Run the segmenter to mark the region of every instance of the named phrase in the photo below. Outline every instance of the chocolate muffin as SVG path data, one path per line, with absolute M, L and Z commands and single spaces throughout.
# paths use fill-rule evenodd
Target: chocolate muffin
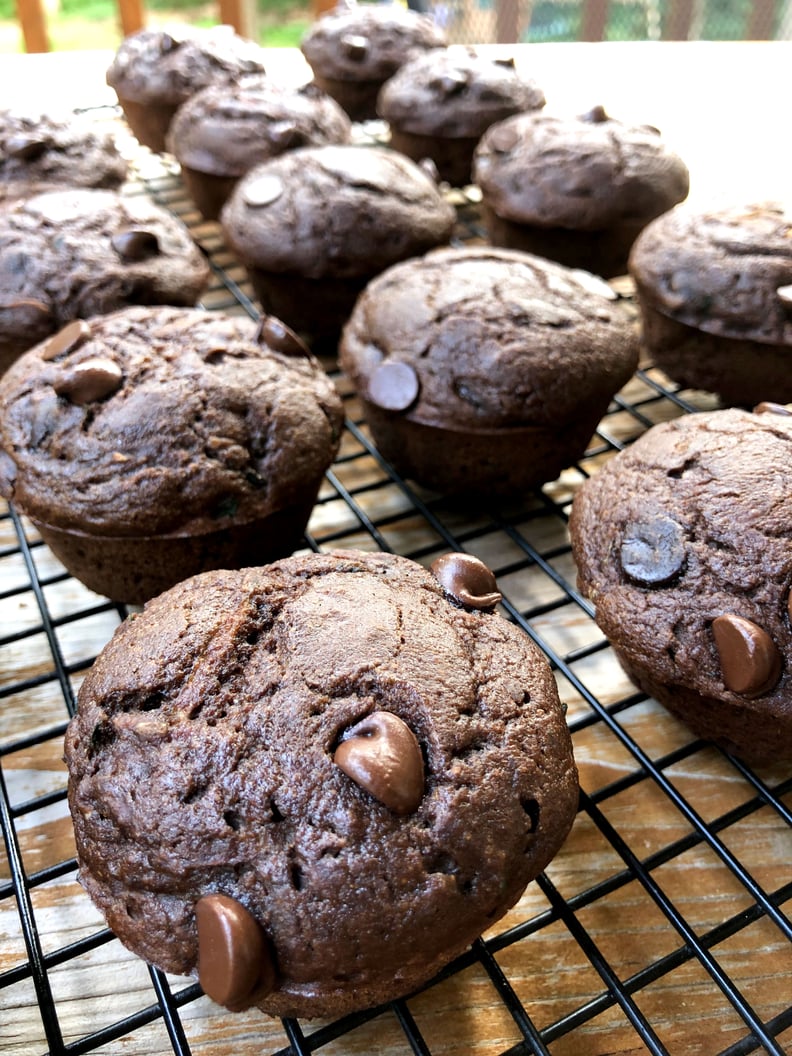
M 785 403 L 792 400 L 792 213 L 781 205 L 765 203 L 705 210 L 681 206 L 653 222 L 639 238 L 630 257 L 629 270 L 634 280 L 643 321 L 643 341 L 652 360 L 680 385 L 718 393 L 723 404 L 751 406 L 763 400 Z
M 339 105 L 313 83 L 297 88 L 287 88 L 274 83 L 265 75 L 250 75 L 233 84 L 221 83 L 199 91 L 180 107 L 171 125 L 167 139 L 168 149 L 179 161 L 185 185 L 203 215 L 214 220 L 240 177 L 257 164 L 297 147 L 350 142 L 351 122 Z
M 265 318 L 258 327 L 249 318 L 185 308 L 133 307 L 88 321 L 76 321 L 20 358 L 0 381 L 0 493 L 27 515 L 67 570 L 93 590 L 119 601 L 139 603 L 186 577 L 206 569 L 254 564 L 290 553 L 299 545 L 324 473 L 337 451 L 342 423 L 341 402 L 327 376 L 298 339 L 277 320 Z
M 524 633 L 492 610 L 500 597 L 490 570 L 468 555 L 443 555 L 434 575 L 398 555 L 341 551 L 292 557 L 266 567 L 206 573 L 175 586 L 121 626 L 81 685 L 78 712 L 66 735 L 66 754 L 81 881 L 123 944 L 168 972 L 195 973 L 211 998 L 235 1010 L 254 1005 L 276 1016 L 336 1016 L 405 995 L 426 981 L 501 916 L 560 849 L 575 816 L 579 788 L 570 740 L 549 664 Z
M 334 354 L 341 328 L 366 282 L 390 265 L 450 241 L 457 215 L 430 177 L 413 162 L 394 151 L 370 146 L 343 145 L 300 148 L 256 166 L 238 183 L 220 216 L 228 245 L 247 270 L 251 282 L 266 312 L 276 315 L 304 336 L 316 350 Z
M 534 253 L 608 277 L 626 274 L 629 251 L 637 236 L 649 222 L 687 197 L 690 175 L 684 162 L 666 146 L 657 130 L 650 126 L 629 126 L 609 117 L 600 105 L 581 117 L 564 117 L 547 113 L 525 113 L 490 126 L 475 150 L 472 176 L 481 189 L 483 214 L 491 243 Z
M 792 583 L 792 417 L 788 408 L 764 405 L 755 413 L 734 409 L 700 413 L 655 426 L 585 483 L 575 497 L 569 528 L 581 591 L 596 605 L 596 619 L 631 679 L 701 736 L 750 762 L 765 763 L 792 759 L 792 688 L 789 596 Z
M 182 221 L 144 197 L 126 196 L 111 190 L 78 189 L 49 192 L 0 206 L 0 371 L 5 370 L 19 354 L 63 327 L 69 321 L 109 312 L 128 304 L 156 304 L 195 305 L 209 282 L 210 268 Z
M 94 124 L 73 115 L 47 115 L 12 109 L 0 111 L 0 202 L 53 189 L 61 190 L 69 186 L 118 189 L 126 178 L 128 166 L 110 133 L 98 130 Z
M 139 142 L 157 153 L 166 150 L 166 134 L 177 108 L 195 92 L 213 83 L 231 83 L 244 74 L 266 72 L 263 61 L 264 51 L 258 45 L 237 35 L 229 25 L 201 28 L 182 25 L 171 29 L 148 28 L 126 36 L 122 41 L 106 74 L 107 84 L 114 89 L 129 126 Z
M 428 15 L 420 14 L 393 2 L 356 4 L 353 0 L 340 0 L 336 8 L 318 17 L 302 38 L 300 48 L 313 73 L 315 82 L 338 102 L 354 122 L 377 118 L 376 105 L 379 89 L 413 53 L 446 46 L 446 34 Z
M 382 88 L 378 98 L 377 111 L 390 125 L 390 145 L 418 162 L 427 157 L 435 163 L 440 178 L 458 187 L 471 183 L 471 166 L 475 148 L 484 132 L 494 123 L 521 112 L 540 110 L 545 104 L 545 95 L 534 81 L 522 78 L 516 71 L 513 59 L 481 56 L 472 48 L 451 47 L 418 55 L 405 64 Z
M 357 390 L 376 446 L 400 473 L 432 489 L 469 498 L 518 497 L 530 487 L 555 479 L 565 467 L 582 456 L 613 395 L 632 375 L 637 365 L 637 338 L 632 321 L 610 287 L 596 277 L 514 251 L 476 246 L 442 249 L 392 267 L 370 283 L 358 301 L 341 339 L 339 363 Z

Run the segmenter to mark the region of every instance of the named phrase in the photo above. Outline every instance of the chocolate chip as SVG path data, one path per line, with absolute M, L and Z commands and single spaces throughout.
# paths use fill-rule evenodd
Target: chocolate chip
M 487 134 L 487 146 L 491 149 L 498 153 L 507 153 L 514 149 L 519 143 L 520 135 L 518 130 L 514 125 L 504 122 L 500 122 L 490 128 Z
M 382 409 L 394 411 L 406 411 L 417 399 L 420 386 L 418 375 L 411 365 L 402 361 L 388 360 L 379 365 L 369 378 L 368 393 L 369 400 Z
M 68 398 L 72 403 L 82 406 L 95 400 L 103 399 L 117 391 L 122 382 L 122 372 L 119 366 L 110 359 L 98 357 L 86 360 L 67 369 L 62 376 L 54 382 L 53 387 L 57 395 Z
M 581 116 L 581 120 L 582 120 L 588 123 L 603 123 L 611 119 L 610 118 L 602 105 L 596 105 L 589 111 Z
M 122 260 L 132 262 L 144 261 L 158 255 L 160 251 L 159 241 L 155 233 L 144 229 L 128 229 L 115 233 L 111 239 L 111 245 Z
M 620 559 L 623 571 L 630 579 L 639 584 L 652 587 L 667 585 L 682 571 L 685 563 L 685 535 L 680 525 L 669 517 L 658 514 L 639 521 L 631 522 L 626 526 L 620 550 Z
M 160 50 L 161 54 L 167 54 L 172 52 L 181 47 L 183 42 L 168 33 L 163 33 L 160 39 Z
M 273 316 L 262 316 L 257 327 L 255 338 L 258 343 L 267 345 L 272 350 L 291 357 L 306 357 L 310 355 L 308 348 L 294 332 L 280 320 Z
M 306 133 L 290 121 L 271 125 L 267 132 L 270 142 L 278 149 L 284 151 L 306 145 Z
M 334 754 L 334 763 L 357 784 L 394 813 L 404 815 L 414 812 L 418 807 L 424 794 L 424 778 L 423 761 L 420 746 L 414 734 L 402 719 L 392 713 L 383 711 L 371 714 L 346 731 Z
M 244 185 L 243 196 L 247 204 L 255 208 L 267 206 L 275 201 L 282 195 L 284 188 L 282 181 L 276 176 L 268 174 L 263 174 L 252 179 Z
M 711 626 L 720 660 L 724 684 L 732 692 L 750 698 L 757 697 L 771 690 L 777 683 L 781 673 L 782 663 L 780 652 L 768 633 L 750 620 L 730 614 L 717 617 Z
M 792 313 L 792 285 L 788 285 L 777 288 L 776 294 L 785 312 Z
M 474 609 L 487 610 L 494 608 L 502 599 L 493 573 L 481 560 L 472 555 L 458 552 L 443 555 L 435 560 L 429 569 L 446 592 L 466 607 Z
M 198 935 L 198 976 L 201 987 L 212 1000 L 231 1009 L 240 1008 L 254 992 L 262 995 L 274 989 L 276 974 L 272 955 L 262 929 L 250 912 L 234 898 L 220 894 L 212 894 L 201 897 L 196 905 L 196 919 Z
M 26 161 L 32 161 L 39 157 L 49 148 L 50 144 L 45 140 L 20 133 L 10 137 L 5 141 L 3 152 L 8 157 Z
M 76 320 L 69 323 L 49 340 L 42 353 L 42 359 L 50 361 L 74 351 L 84 343 L 91 335 L 91 330 L 89 324 L 82 320 Z
M 445 97 L 450 97 L 463 91 L 467 85 L 468 79 L 465 71 L 452 69 L 435 79 L 432 83 L 432 87 Z
M 418 166 L 421 170 L 435 185 L 439 184 L 440 178 L 438 168 L 433 158 L 425 157 L 418 162 Z
M 792 416 L 792 405 L 784 405 L 769 401 L 764 401 L 753 407 L 753 413 L 758 414 L 770 413 L 782 416 Z
M 340 46 L 343 52 L 350 58 L 356 60 L 361 60 L 365 58 L 369 49 L 369 44 L 368 40 L 365 36 L 357 34 L 345 34 L 340 41 Z

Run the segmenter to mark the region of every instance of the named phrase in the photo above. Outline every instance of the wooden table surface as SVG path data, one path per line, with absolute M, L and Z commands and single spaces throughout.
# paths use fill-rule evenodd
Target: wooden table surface
M 562 595 L 575 580 L 562 517 L 582 476 L 571 471 L 510 519 L 439 505 L 430 517 L 415 495 L 395 484 L 352 432 L 310 529 L 320 545 L 385 546 L 430 560 L 451 532 L 498 571 L 501 587 L 519 612 L 531 611 L 531 629 L 552 655 L 566 658 L 557 672 L 573 735 L 585 799 L 571 835 L 546 875 L 487 937 L 495 960 L 473 959 L 459 972 L 408 1002 L 361 1023 L 317 1051 L 333 1054 L 430 1052 L 447 1056 L 530 1052 L 523 1018 L 511 1014 L 497 986 L 500 972 L 553 1054 L 591 1056 L 652 1052 L 708 1056 L 726 1051 L 792 1051 L 792 945 L 788 922 L 792 853 L 790 767 L 747 773 L 718 752 L 698 744 L 653 702 L 635 695 L 585 609 Z M 196 994 L 188 979 L 162 982 L 102 931 L 102 921 L 76 882 L 60 748 L 66 697 L 75 692 L 87 665 L 118 624 L 121 613 L 65 576 L 44 547 L 33 546 L 34 581 L 8 516 L 0 519 L 0 761 L 15 834 L 0 862 L 0 1052 L 15 1056 L 68 1051 L 158 1055 L 176 1050 L 220 1056 L 256 1056 L 288 1047 L 283 1025 L 253 1012 L 233 1017 Z M 792 89 L 792 43 L 640 43 L 487 47 L 516 57 L 519 68 L 539 80 L 553 109 L 579 113 L 601 102 L 614 117 L 658 126 L 691 168 L 691 198 L 701 203 L 782 198 L 792 193 L 792 143 L 787 122 Z M 94 107 L 114 101 L 104 82 L 108 53 L 58 53 L 0 58 L 0 106 Z M 682 413 L 674 400 L 655 396 L 656 372 L 631 382 L 604 429 L 616 443 L 629 441 L 652 421 Z M 276 78 L 299 84 L 308 74 L 299 52 L 272 52 L 269 70 Z M 780 1016 L 775 1047 L 751 1048 L 743 1016 L 755 1014 L 760 1025 Z M 21 922 L 32 914 L 45 973 L 31 972 Z M 171 1028 L 157 1009 L 157 986 L 170 986 L 182 1008 Z M 57 1024 L 42 1023 L 41 1001 L 57 1010 Z M 408 1042 L 404 1017 L 417 1025 L 421 1041 Z M 53 644 L 66 672 L 62 688 L 53 659 Z M 126 1016 L 135 1017 L 120 1038 L 113 1025 Z M 610 455 L 594 446 L 588 469 Z M 23 870 L 29 881 L 16 890 L 10 880 Z M 35 979 L 45 978 L 50 994 L 36 992 Z

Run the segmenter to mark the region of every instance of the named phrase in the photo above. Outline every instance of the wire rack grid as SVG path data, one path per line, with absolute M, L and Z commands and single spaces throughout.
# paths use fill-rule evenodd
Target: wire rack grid
M 344 547 L 397 552 L 426 564 L 447 549 L 473 552 L 493 568 L 503 595 L 502 611 L 541 647 L 554 669 L 566 710 L 581 777 L 580 811 L 564 848 L 505 918 L 417 995 L 334 1022 L 275 1021 L 255 1012 L 232 1015 L 210 1004 L 195 982 L 150 969 L 120 946 L 78 885 L 61 743 L 83 675 L 128 610 L 92 594 L 69 576 L 22 517 L 5 505 L 0 511 L 0 813 L 6 849 L 0 861 L 0 1051 L 10 1054 L 163 1053 L 243 1056 L 376 1053 L 604 1056 L 609 1053 L 740 1054 L 792 1052 L 792 925 L 789 921 L 792 782 L 788 766 L 756 771 L 700 741 L 628 682 L 593 619 L 592 606 L 577 592 L 567 530 L 569 508 L 579 483 L 656 422 L 714 406 L 704 394 L 679 391 L 648 363 L 613 401 L 584 458 L 555 481 L 512 506 L 470 509 L 401 480 L 375 450 L 349 383 L 327 362 L 347 406 L 347 428 L 338 458 L 327 475 L 304 540 L 310 550 Z M 258 314 L 243 270 L 225 249 L 218 225 L 201 221 L 169 160 L 142 153 L 128 191 L 150 195 L 184 220 L 212 263 L 214 278 L 203 307 Z M 459 240 L 482 239 L 475 196 L 454 191 Z

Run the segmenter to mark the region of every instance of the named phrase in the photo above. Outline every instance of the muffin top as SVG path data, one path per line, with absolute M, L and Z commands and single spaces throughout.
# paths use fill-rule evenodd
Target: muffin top
M 792 214 L 779 203 L 756 203 L 703 211 L 685 205 L 653 221 L 639 237 L 631 253 L 629 268 L 643 296 L 656 310 L 676 320 L 713 334 L 792 346 Z
M 150 961 L 180 973 L 196 971 L 212 997 L 234 1008 L 255 1003 L 273 1015 L 333 1016 L 400 996 L 425 981 L 507 910 L 563 843 L 575 813 L 579 789 L 570 741 L 549 663 L 525 634 L 493 610 L 498 598 L 452 561 L 441 582 L 421 566 L 396 555 L 341 551 L 292 557 L 261 568 L 208 573 L 180 583 L 120 627 L 81 685 L 78 713 L 67 734 L 66 749 L 81 880 L 121 940 Z M 225 910 L 231 910 L 233 940 L 227 963 L 203 965 L 200 948 Z M 237 955 L 257 950 L 248 972 Z
M 112 311 L 126 304 L 195 304 L 208 283 L 210 268 L 182 222 L 168 211 L 142 196 L 126 196 L 111 190 L 77 189 L 49 192 L 1 206 L 0 215 L 0 345 L 17 345 L 21 352 L 72 320 Z
M 446 138 L 478 138 L 491 124 L 521 112 L 541 109 L 545 103 L 545 96 L 537 84 L 519 76 L 512 59 L 494 59 L 480 55 L 470 48 L 451 47 L 414 56 L 381 89 L 377 104 L 378 114 L 403 131 Z
M 0 200 L 23 196 L 34 188 L 37 193 L 47 189 L 61 189 L 70 186 L 118 188 L 127 176 L 127 163 L 119 153 L 112 135 L 97 129 L 95 125 L 72 115 L 54 116 L 9 109 L 0 112 Z
M 520 223 L 594 231 L 622 222 L 647 222 L 686 198 L 689 187 L 689 174 L 684 162 L 665 145 L 656 129 L 649 126 L 629 126 L 609 117 L 601 107 L 579 117 L 565 117 L 543 112 L 516 115 L 489 127 L 475 151 L 473 173 L 489 207 L 501 218 Z
M 792 717 L 789 662 L 792 652 L 789 591 L 792 580 L 792 417 L 787 409 L 760 405 L 761 414 L 734 409 L 698 413 L 655 426 L 583 484 L 574 501 L 570 529 L 580 588 L 595 604 L 597 621 L 607 637 L 632 661 L 649 670 L 664 685 L 694 690 L 716 701 L 752 700 L 757 715 Z
M 397 152 L 378 147 L 347 145 L 331 145 L 296 149 L 255 167 L 237 184 L 220 217 L 229 244 L 245 265 L 317 278 L 327 275 L 346 277 L 374 274 L 390 264 L 450 240 L 456 217 L 454 208 L 444 199 L 435 183 L 418 165 Z
M 195 309 L 133 307 L 88 321 L 77 321 L 20 357 L 0 381 L 0 492 L 32 517 L 55 526 L 108 535 L 127 536 L 210 531 L 222 526 L 224 519 L 250 520 L 289 504 L 300 481 L 321 476 L 336 454 L 342 423 L 342 407 L 330 380 L 298 339 L 277 320 L 266 320 L 258 329 L 251 319 Z
M 106 74 L 107 83 L 123 98 L 129 98 L 141 104 L 160 104 L 177 105 L 201 88 L 219 81 L 232 81 L 243 74 L 264 72 L 263 51 L 257 44 L 238 35 L 227 25 L 200 28 L 181 25 L 168 30 L 148 28 L 126 36 L 121 43 Z
M 170 126 L 167 139 L 168 148 L 181 163 L 197 171 L 225 177 L 239 177 L 258 163 L 297 147 L 330 143 L 348 143 L 351 133 L 351 122 L 339 105 L 315 85 L 307 84 L 295 89 L 276 84 L 265 75 L 249 75 L 234 83 L 214 84 L 196 93 L 179 108 Z
M 552 424 L 573 418 L 581 402 L 609 396 L 628 380 L 637 365 L 637 337 L 634 327 L 609 285 L 595 276 L 516 251 L 475 246 L 441 249 L 392 267 L 372 281 L 360 297 L 343 334 L 338 361 L 363 398 L 419 422 L 468 429 L 502 428 L 528 424 Z
M 396 3 L 373 3 L 359 4 L 342 0 L 336 8 L 317 18 L 301 40 L 302 53 L 315 72 L 327 78 L 356 81 L 378 81 L 387 79 L 416 51 L 446 46 L 445 33 L 429 16 L 417 13 Z

